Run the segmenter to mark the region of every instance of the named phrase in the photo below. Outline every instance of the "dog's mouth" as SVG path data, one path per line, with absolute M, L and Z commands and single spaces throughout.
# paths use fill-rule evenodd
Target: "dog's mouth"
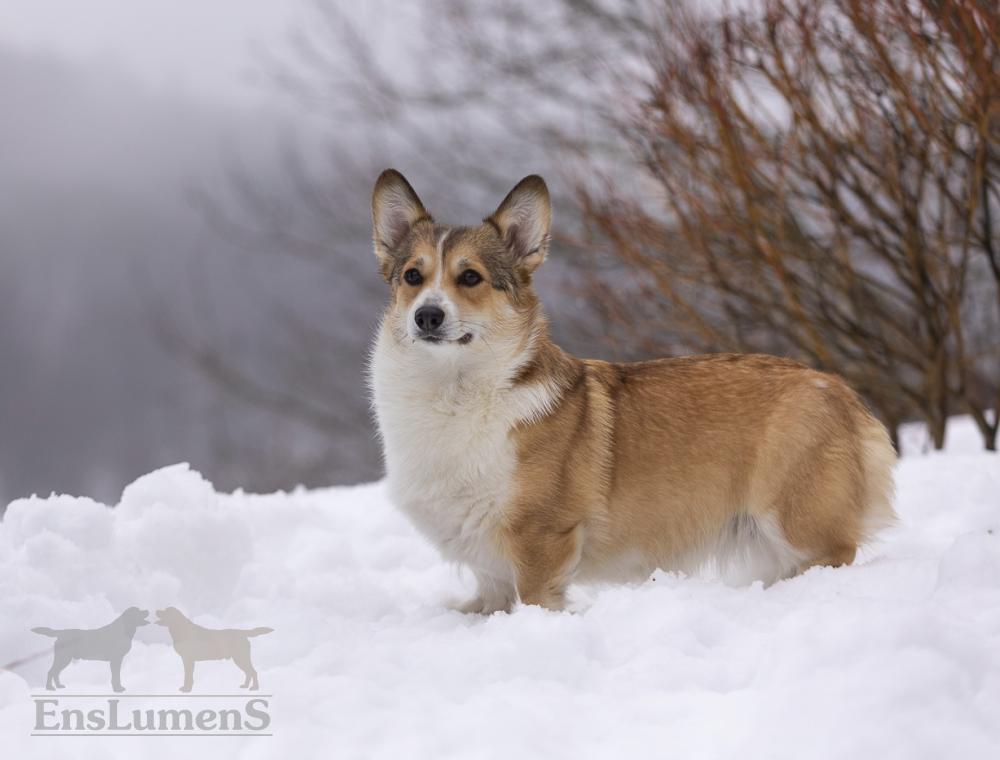
M 137 625 L 147 625 L 151 622 L 148 620 L 149 610 L 140 610 L 140 616 L 137 621 Z
M 445 339 L 440 336 L 431 334 L 427 335 L 423 335 L 419 337 L 421 341 L 432 344 L 449 344 L 466 345 L 472 341 L 473 337 L 473 333 L 466 333 L 456 339 Z

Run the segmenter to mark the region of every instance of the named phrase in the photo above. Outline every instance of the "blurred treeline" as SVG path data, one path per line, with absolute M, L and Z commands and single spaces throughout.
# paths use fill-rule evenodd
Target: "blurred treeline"
M 280 44 L 256 52 L 260 83 L 285 98 L 288 116 L 272 129 L 239 122 L 216 155 L 221 172 L 200 171 L 184 184 L 184 204 L 204 228 L 171 265 L 142 267 L 142 330 L 166 362 L 150 372 L 167 385 L 165 409 L 131 444 L 136 467 L 187 457 L 221 486 L 257 489 L 350 482 L 376 478 L 381 470 L 363 380 L 366 349 L 385 297 L 369 248 L 369 193 L 377 172 L 391 164 L 405 173 L 437 218 L 452 223 L 477 222 L 525 173 L 544 173 L 557 203 L 554 256 L 538 276 L 557 340 L 576 353 L 625 360 L 696 351 L 767 351 L 847 376 L 895 433 L 903 421 L 924 420 L 937 447 L 944 443 L 948 414 L 972 413 L 988 449 L 996 446 L 1000 372 L 1000 6 L 986 0 L 768 0 L 723 6 L 656 0 L 429 0 L 418 6 L 376 3 L 361 9 L 331 0 L 309 0 L 312 20 Z M 141 450 L 159 430 L 170 442 Z

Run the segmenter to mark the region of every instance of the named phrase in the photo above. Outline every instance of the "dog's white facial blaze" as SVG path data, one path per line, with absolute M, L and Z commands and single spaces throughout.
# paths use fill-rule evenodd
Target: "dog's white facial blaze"
M 445 245 L 453 230 L 449 227 L 439 235 L 435 245 L 436 255 L 433 278 L 430 284 L 411 305 L 406 314 L 406 333 L 413 342 L 433 350 L 456 346 L 460 340 L 473 331 L 464 328 L 466 321 L 462 319 L 459 307 L 449 296 L 443 285 L 446 272 Z M 444 311 L 445 316 L 441 327 L 439 340 L 433 342 L 423 340 L 416 322 L 416 311 L 425 306 L 436 306 Z

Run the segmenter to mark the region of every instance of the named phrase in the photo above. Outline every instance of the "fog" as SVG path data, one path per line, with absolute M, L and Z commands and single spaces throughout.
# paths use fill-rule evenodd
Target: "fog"
M 167 3 L 104 3 L 3 3 L 0 42 L 0 84 L 6 116 L 0 120 L 0 307 L 0 501 L 34 492 L 75 491 L 113 500 L 127 481 L 153 467 L 185 459 L 233 481 L 241 467 L 221 468 L 217 429 L 229 418 L 253 417 L 252 409 L 231 409 L 214 386 L 163 346 L 156 324 L 202 313 L 207 303 L 218 321 L 267 324 L 233 271 L 234 247 L 207 224 L 195 198 L 222 193 L 227 155 L 268 156 L 294 130 L 280 101 L 241 80 L 240 72 L 252 68 L 250 19 L 263 26 L 278 19 L 276 3 L 213 3 L 196 11 Z M 369 450 L 360 469 L 330 473 L 331 480 L 363 479 L 377 475 L 377 460 Z M 280 432 L 257 419 L 241 421 L 263 438 Z M 257 179 L 268 183 L 264 158 Z M 226 23 L 239 16 L 244 24 Z
M 385 297 L 369 245 L 368 194 L 377 169 L 394 164 L 409 175 L 441 220 L 471 222 L 489 211 L 487 196 L 448 182 L 449 169 L 370 122 L 322 119 L 268 82 L 263 64 L 306 22 L 300 3 L 217 1 L 193 5 L 154 1 L 0 2 L 0 87 L 6 116 L 0 120 L 0 503 L 31 493 L 70 492 L 113 501 L 131 479 L 155 467 L 188 460 L 223 488 L 256 490 L 366 481 L 380 476 L 381 468 L 363 380 L 366 350 Z M 388 13 L 345 6 L 367 28 L 380 65 L 391 66 L 406 54 L 397 42 L 413 25 L 412 11 Z M 539 167 L 529 154 L 496 165 L 496 145 L 471 141 L 472 158 L 511 183 Z M 555 293 L 559 264 L 541 276 L 542 287 Z M 242 222 L 263 226 L 245 235 Z
M 0 333 L 0 468 L 5 498 L 37 491 L 80 490 L 104 499 L 114 495 L 124 480 L 158 463 L 207 456 L 198 409 L 210 401 L 202 382 L 162 349 L 151 329 L 161 298 L 178 305 L 193 296 L 188 278 L 201 257 L 225 244 L 204 225 L 184 190 L 198 183 L 210 183 L 223 139 L 240 134 L 244 120 L 236 107 L 222 108 L 179 95 L 152 94 L 134 79 L 100 63 L 79 67 L 55 56 L 9 50 L 0 50 L 0 84 L 9 117 L 0 121 L 0 167 L 0 276 L 2 280 L 2 329 Z
M 481 220 L 526 173 L 544 173 L 555 203 L 553 252 L 536 279 L 558 343 L 576 354 L 626 360 L 689 351 L 745 350 L 784 353 L 851 378 L 892 425 L 915 417 L 917 403 L 926 419 L 943 420 L 933 383 L 914 389 L 927 355 L 955 362 L 970 378 L 946 407 L 984 410 L 995 404 L 995 279 L 983 276 L 968 288 L 930 288 L 965 300 L 940 312 L 975 316 L 963 332 L 971 349 L 951 358 L 949 333 L 926 328 L 932 343 L 876 376 L 850 352 L 883 351 L 858 331 L 841 361 L 842 325 L 830 322 L 826 297 L 854 305 L 855 290 L 824 292 L 810 318 L 835 351 L 827 364 L 798 342 L 799 319 L 790 321 L 781 343 L 769 306 L 755 297 L 732 312 L 727 289 L 712 290 L 715 216 L 727 213 L 746 240 L 756 240 L 727 192 L 732 182 L 694 183 L 676 150 L 703 142 L 677 139 L 647 112 L 661 86 L 686 80 L 659 77 L 658 67 L 682 61 L 714 4 L 457 0 L 351 3 L 344 0 L 212 0 L 194 5 L 158 0 L 0 0 L 0 460 L 0 502 L 29 493 L 72 492 L 113 502 L 130 479 L 161 465 L 189 461 L 222 489 L 269 490 L 368 481 L 382 474 L 364 379 L 367 348 L 387 295 L 370 247 L 369 197 L 375 176 L 388 165 L 403 170 L 438 221 L 461 224 Z M 977 240 L 979 220 L 989 231 L 994 207 L 971 196 L 950 221 L 907 214 L 925 236 L 957 226 Z M 926 322 L 925 293 L 893 299 L 886 330 Z M 714 111 L 698 85 L 681 93 L 695 112 Z M 757 247 L 744 251 L 726 242 L 722 252 L 740 272 Z M 940 176 L 965 187 L 962 151 Z M 859 267 L 866 272 L 880 251 L 858 238 Z M 817 265 L 833 260 L 804 247 L 789 252 Z M 678 191 L 710 194 L 675 210 Z M 981 123 L 974 110 L 954 116 L 964 130 Z M 983 268 L 993 249 L 968 247 Z M 981 174 L 996 205 L 995 175 Z M 774 304 L 782 304 L 781 290 L 765 279 Z M 880 140 L 901 136 L 889 119 Z M 648 249 L 636 261 L 633 240 Z
M 252 86 L 256 66 L 250 54 L 255 46 L 273 44 L 302 19 L 301 0 L 204 0 L 195 7 L 166 0 L 89 0 L 85 4 L 70 0 L 0 0 L 0 41 L 9 48 L 61 58 L 75 66 L 101 65 L 121 70 L 138 83 L 154 89 L 185 90 L 228 102 L 268 99 L 265 93 Z

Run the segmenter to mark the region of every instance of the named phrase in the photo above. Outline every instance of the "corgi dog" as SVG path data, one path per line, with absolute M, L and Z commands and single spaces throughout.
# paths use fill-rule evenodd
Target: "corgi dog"
M 560 611 L 570 582 L 642 581 L 657 569 L 691 572 L 711 562 L 725 579 L 772 583 L 818 565 L 839 566 L 853 562 L 858 546 L 893 521 L 892 493 L 895 452 L 886 431 L 841 378 L 774 356 L 722 354 L 619 363 L 573 358 L 553 343 L 531 279 L 549 249 L 551 206 L 546 183 L 538 176 L 524 177 L 481 225 L 464 227 L 437 224 L 402 174 L 388 169 L 377 179 L 372 198 L 374 253 L 391 294 L 370 355 L 370 382 L 391 499 L 446 558 L 470 567 L 479 591 L 461 610 L 482 613 L 510 610 L 517 601 Z

